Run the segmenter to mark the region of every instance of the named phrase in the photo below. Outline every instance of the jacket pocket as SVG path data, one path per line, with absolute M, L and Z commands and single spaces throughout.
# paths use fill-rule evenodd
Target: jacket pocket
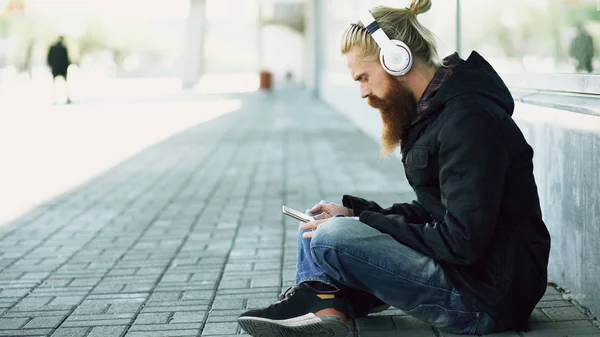
M 414 147 L 407 153 L 407 157 L 404 161 L 405 172 L 409 183 L 413 186 L 427 186 L 439 188 L 439 184 L 436 149 L 421 147 Z
M 426 168 L 428 164 L 429 160 L 429 148 L 422 148 L 416 147 L 411 149 L 407 155 L 405 162 L 407 166 L 414 168 Z

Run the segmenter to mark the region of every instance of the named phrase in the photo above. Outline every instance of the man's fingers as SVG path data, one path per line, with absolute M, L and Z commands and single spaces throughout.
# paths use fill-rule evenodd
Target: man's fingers
M 322 204 L 318 204 L 314 206 L 312 206 L 314 207 L 310 209 L 309 212 L 312 213 L 322 212 L 322 206 L 325 206 Z
M 320 214 L 313 216 L 314 219 L 319 220 L 328 219 L 326 218 L 332 217 L 329 214 L 325 213 L 320 213 Z
M 302 234 L 302 237 L 305 239 L 311 239 L 313 236 L 315 232 L 313 231 L 308 231 L 310 232 L 306 232 Z
M 320 225 L 326 221 L 328 220 L 326 219 L 322 219 L 324 220 L 318 220 L 310 222 L 302 223 L 300 224 L 300 228 L 303 230 L 316 230 Z
M 314 230 L 316 229 L 318 225 L 317 226 L 318 221 L 314 221 L 310 222 L 302 223 L 301 222 L 300 227 L 303 230 Z

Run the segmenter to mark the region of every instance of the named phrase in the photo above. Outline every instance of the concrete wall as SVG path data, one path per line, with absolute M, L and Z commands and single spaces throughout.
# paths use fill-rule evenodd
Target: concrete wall
M 534 163 L 537 182 L 545 221 L 551 233 L 552 245 L 549 272 L 550 279 L 571 292 L 579 303 L 590 308 L 596 315 L 600 315 L 600 117 L 578 113 L 547 108 L 517 102 L 514 117 L 535 152 Z M 320 97 L 332 107 L 352 120 L 367 134 L 378 141 L 381 128 L 379 114 L 360 99 L 358 85 L 353 82 L 345 66 L 345 61 L 337 50 L 339 33 L 343 28 L 330 5 L 324 6 L 321 26 L 335 31 L 323 32 L 320 36 L 324 47 L 317 71 L 315 87 Z M 452 51 L 442 48 L 440 53 L 444 56 Z M 434 32 L 439 35 L 445 34 L 433 28 Z
M 524 104 L 518 104 L 515 117 L 525 136 L 535 150 L 535 174 L 538 184 L 544 218 L 552 237 L 552 245 L 549 272 L 551 279 L 563 287 L 571 291 L 578 302 L 590 308 L 597 316 L 600 312 L 600 117 Z

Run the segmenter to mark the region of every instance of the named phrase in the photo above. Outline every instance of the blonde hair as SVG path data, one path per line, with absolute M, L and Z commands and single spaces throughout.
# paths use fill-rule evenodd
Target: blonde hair
M 384 6 L 378 6 L 371 10 L 372 15 L 377 21 L 379 25 L 390 39 L 402 41 L 407 44 L 411 51 L 414 59 L 428 65 L 437 67 L 442 66 L 442 61 L 437 53 L 436 44 L 436 38 L 434 34 L 417 20 L 417 15 L 428 11 L 431 7 L 431 0 L 412 0 L 408 8 L 392 8 Z M 342 35 L 341 44 L 341 53 L 346 55 L 354 46 L 359 46 L 363 53 L 365 59 L 374 61 L 378 60 L 380 48 L 361 22 L 357 22 L 346 28 Z

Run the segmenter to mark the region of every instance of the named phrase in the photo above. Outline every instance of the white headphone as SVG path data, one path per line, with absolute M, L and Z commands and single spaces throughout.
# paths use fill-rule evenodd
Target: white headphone
M 359 12 L 360 20 L 371 35 L 380 48 L 380 63 L 386 72 L 393 76 L 402 76 L 409 72 L 413 64 L 413 59 L 412 54 L 409 48 L 404 42 L 397 40 L 390 40 L 389 38 L 381 28 L 369 10 L 366 9 Z

